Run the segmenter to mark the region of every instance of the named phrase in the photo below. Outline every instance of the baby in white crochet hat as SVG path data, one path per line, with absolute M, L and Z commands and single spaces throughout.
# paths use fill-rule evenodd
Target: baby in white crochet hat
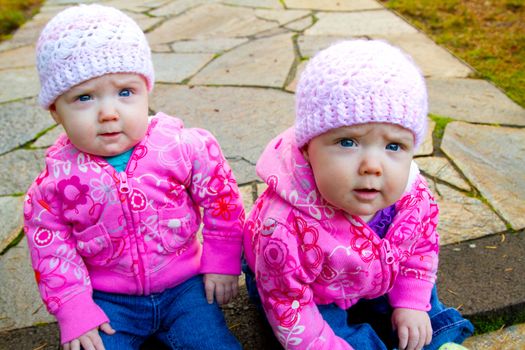
M 41 85 L 39 102 L 66 131 L 46 153 L 46 167 L 27 192 L 24 209 L 25 229 L 39 291 L 47 308 L 57 319 L 64 349 L 137 349 L 147 338 L 156 337 L 172 349 L 241 349 L 240 345 L 228 328 L 218 304 L 229 302 L 237 294 L 244 210 L 236 182 L 215 138 L 206 129 L 185 129 L 181 120 L 162 113 L 149 117 L 148 96 L 154 85 L 154 74 L 150 50 L 144 33 L 131 18 L 114 8 L 94 4 L 71 7 L 57 14 L 44 28 L 37 43 L 37 64 Z M 196 235 L 202 222 L 203 244 Z

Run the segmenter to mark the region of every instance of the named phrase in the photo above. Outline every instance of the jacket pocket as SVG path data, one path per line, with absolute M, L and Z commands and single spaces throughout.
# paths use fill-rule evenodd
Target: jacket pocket
M 78 232 L 74 232 L 77 242 L 76 246 L 77 250 L 82 257 L 86 264 L 97 265 L 104 265 L 108 263 L 113 254 L 113 245 L 110 237 L 105 227 L 101 224 L 98 224 L 91 226 L 83 231 Z
M 163 247 L 168 253 L 178 252 L 182 252 L 188 244 L 194 239 L 198 226 L 194 215 L 189 208 L 185 207 L 173 208 L 159 210 L 158 214 L 159 220 L 159 233 Z

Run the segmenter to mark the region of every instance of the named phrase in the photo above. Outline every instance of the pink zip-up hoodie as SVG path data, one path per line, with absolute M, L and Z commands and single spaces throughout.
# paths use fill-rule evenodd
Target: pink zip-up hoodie
M 348 215 L 325 202 L 317 190 L 311 168 L 296 145 L 294 130 L 290 128 L 270 142 L 257 163 L 257 174 L 268 184 L 268 188 L 257 201 L 245 224 L 244 235 L 245 256 L 250 267 L 256 274 L 257 285 L 268 320 L 281 344 L 287 349 L 353 349 L 346 341 L 337 337 L 318 311 L 317 305 L 334 303 L 343 309 L 348 309 L 362 298 L 373 298 L 387 294 L 392 308 L 400 307 L 428 311 L 431 291 L 435 282 L 438 260 L 438 235 L 436 229 L 438 221 L 438 206 L 414 162 L 405 192 L 396 204 L 396 215 L 384 239 L 373 232 L 361 218 Z
M 113 293 L 144 295 L 160 292 L 183 282 L 193 276 L 201 273 L 240 274 L 240 264 L 244 210 L 236 182 L 216 140 L 208 131 L 195 128 L 185 129 L 181 120 L 160 113 L 151 118 L 146 136 L 134 149 L 125 171 L 119 173 L 103 159 L 77 150 L 64 134 L 46 152 L 46 166 L 27 192 L 24 210 L 25 230 L 37 282 L 43 300 L 48 310 L 58 319 L 62 343 L 67 342 L 107 321 L 107 315 L 92 301 L 92 289 Z M 196 235 L 202 219 L 202 245 Z

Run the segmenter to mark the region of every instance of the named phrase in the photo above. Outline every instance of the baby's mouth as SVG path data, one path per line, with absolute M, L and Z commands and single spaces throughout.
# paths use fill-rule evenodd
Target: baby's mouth
M 100 135 L 105 137 L 109 137 L 116 136 L 121 133 L 119 132 L 108 132 L 106 133 L 101 133 Z
M 362 200 L 371 200 L 375 198 L 380 192 L 379 190 L 371 188 L 360 188 L 358 189 L 354 189 L 354 194 L 355 192 L 356 197 Z

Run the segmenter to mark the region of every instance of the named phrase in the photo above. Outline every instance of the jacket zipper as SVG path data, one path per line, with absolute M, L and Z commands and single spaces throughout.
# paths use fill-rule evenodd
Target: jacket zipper
M 128 180 L 126 170 L 118 173 L 120 182 L 119 185 L 119 190 L 121 194 L 125 196 L 125 205 L 126 211 L 125 215 L 126 221 L 126 226 L 129 232 L 130 228 L 134 241 L 130 248 L 133 252 L 132 261 L 136 264 L 139 286 L 139 294 L 143 294 L 146 292 L 145 287 L 145 276 L 143 262 L 142 262 L 138 239 L 136 232 L 136 226 L 133 219 L 133 212 L 130 207 L 129 196 L 132 192 L 132 188 Z

